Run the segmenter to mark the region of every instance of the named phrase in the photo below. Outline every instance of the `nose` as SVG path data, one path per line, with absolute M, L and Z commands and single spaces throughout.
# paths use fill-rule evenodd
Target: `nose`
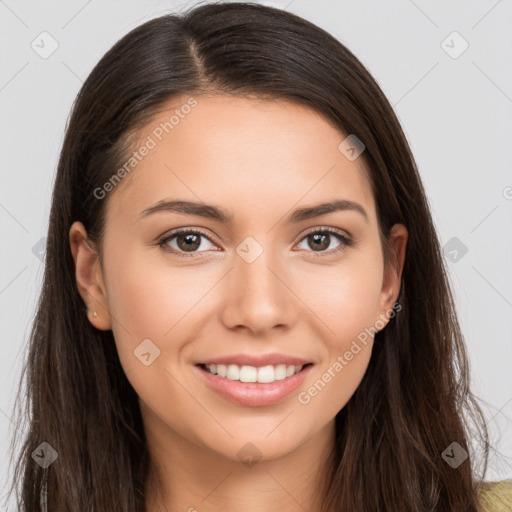
M 274 258 L 270 261 L 265 250 L 256 260 L 250 263 L 241 258 L 236 258 L 234 267 L 226 277 L 222 315 L 222 321 L 227 328 L 241 330 L 245 329 L 258 336 L 264 336 L 267 332 L 276 328 L 287 329 L 293 325 L 299 313 L 299 302 L 287 282 L 289 278 L 283 266 L 278 264 Z

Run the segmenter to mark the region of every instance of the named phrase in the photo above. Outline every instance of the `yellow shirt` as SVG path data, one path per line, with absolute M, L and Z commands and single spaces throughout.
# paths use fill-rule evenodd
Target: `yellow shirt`
M 504 480 L 499 482 L 482 482 L 480 489 L 480 498 L 481 512 L 512 512 L 512 480 Z

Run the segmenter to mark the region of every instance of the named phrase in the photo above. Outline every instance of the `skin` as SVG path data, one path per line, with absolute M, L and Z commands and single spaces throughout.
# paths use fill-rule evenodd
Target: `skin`
M 318 511 L 319 483 L 324 481 L 326 460 L 334 445 L 334 419 L 359 386 L 369 363 L 374 336 L 306 405 L 298 401 L 298 394 L 308 390 L 351 345 L 358 335 L 388 314 L 398 297 L 407 241 L 407 228 L 398 224 L 391 229 L 391 245 L 396 262 L 385 267 L 378 231 L 375 203 L 360 157 L 350 162 L 337 147 L 346 136 L 316 112 L 293 103 L 221 96 L 199 97 L 194 109 L 109 193 L 102 265 L 96 250 L 86 242 L 87 234 L 81 222 L 75 222 L 69 232 L 78 288 L 88 308 L 99 316 L 88 318 L 97 329 L 112 329 L 123 369 L 138 395 L 153 469 L 161 472 L 163 495 L 153 491 L 154 477 L 148 476 L 147 510 L 248 511 Z M 198 378 L 195 362 L 236 353 L 261 353 L 278 352 L 302 357 L 315 363 L 304 384 L 278 404 L 262 407 L 241 406 L 224 399 Z M 162 212 L 138 220 L 139 213 L 162 199 L 179 199 L 218 205 L 234 215 L 231 227 L 215 220 L 173 212 Z M 284 223 L 288 214 L 295 209 L 335 199 L 349 199 L 362 205 L 369 219 L 352 210 L 338 211 L 292 225 Z M 176 237 L 166 245 L 193 257 L 178 257 L 158 246 L 158 240 L 176 228 L 200 228 L 211 237 L 190 253 Z M 319 250 L 305 233 L 320 227 L 336 228 L 350 235 L 355 243 L 336 251 L 344 243 L 331 234 Z M 148 337 L 160 349 L 160 356 L 146 367 L 133 352 Z M 248 235 L 262 246 L 264 252 L 250 264 L 235 251 Z M 249 441 L 258 448 L 262 458 L 249 468 L 236 454 Z M 138 134 L 144 141 L 157 124 L 170 118 L 165 111 Z M 188 96 L 169 101 L 170 112 L 187 102 Z

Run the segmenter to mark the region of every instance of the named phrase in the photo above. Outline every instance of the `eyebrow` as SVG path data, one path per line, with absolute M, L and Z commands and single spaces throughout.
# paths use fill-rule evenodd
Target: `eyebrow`
M 161 201 L 154 205 L 142 211 L 138 219 L 147 217 L 158 212 L 175 212 L 199 216 L 219 221 L 225 224 L 233 224 L 233 216 L 221 207 L 195 202 L 179 200 L 171 200 L 167 201 Z M 311 207 L 305 207 L 297 209 L 287 217 L 286 222 L 294 224 L 323 215 L 339 211 L 353 211 L 357 212 L 363 216 L 366 222 L 370 221 L 368 215 L 364 208 L 359 203 L 348 200 L 340 199 L 329 202 L 322 203 Z

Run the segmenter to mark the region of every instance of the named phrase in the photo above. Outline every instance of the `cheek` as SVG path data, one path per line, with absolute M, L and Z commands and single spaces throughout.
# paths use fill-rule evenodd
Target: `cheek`
M 324 340 L 325 356 L 306 387 L 296 398 L 310 417 L 314 417 L 321 424 L 332 419 L 348 402 L 358 387 L 367 369 L 371 356 L 374 332 L 372 328 L 374 322 L 380 289 L 380 281 L 376 272 L 359 274 L 351 273 L 331 281 L 328 289 L 316 296 L 314 305 L 311 309 L 318 311 L 323 324 L 328 326 Z
M 301 298 L 326 326 L 329 337 L 337 345 L 342 345 L 368 327 L 375 321 L 378 309 L 378 303 L 382 285 L 382 273 L 378 259 L 368 266 L 363 259 L 352 261 L 348 261 L 336 267 L 318 267 L 311 272 L 306 273 L 300 284 L 300 294 Z
M 314 276 L 303 282 L 303 290 L 311 290 L 304 301 L 319 318 L 318 326 L 326 327 L 324 341 L 327 355 L 308 386 L 298 398 L 298 402 L 305 407 L 312 415 L 325 420 L 334 417 L 347 403 L 359 385 L 367 369 L 373 344 L 374 324 L 378 316 L 378 301 L 382 284 L 382 274 L 381 261 L 377 259 L 355 259 L 348 264 L 316 271 Z
M 371 342 L 366 345 L 357 342 L 344 347 L 348 350 L 340 350 L 333 353 L 331 359 L 316 372 L 314 377 L 302 391 L 296 396 L 302 414 L 310 418 L 314 418 L 318 425 L 322 425 L 334 418 L 337 414 L 349 401 L 359 386 L 368 366 L 371 354 Z
M 173 269 L 165 265 L 148 264 L 147 256 L 137 254 L 136 249 L 130 252 L 127 247 L 124 258 L 112 252 L 108 273 L 109 281 L 109 306 L 115 319 L 112 323 L 112 329 L 119 358 L 126 376 L 142 400 L 153 405 L 156 400 L 167 400 L 154 390 L 174 390 L 175 396 L 179 396 L 180 387 L 171 376 L 178 370 L 177 360 L 187 340 L 187 329 L 200 305 L 199 300 L 209 289 L 199 281 L 193 279 L 193 270 Z M 179 402 L 184 411 L 191 405 Z
M 219 278 L 213 271 L 191 267 L 180 267 L 166 262 L 164 257 L 148 257 L 147 253 L 123 244 L 123 251 L 111 251 L 107 265 L 109 307 L 113 318 L 112 327 L 121 359 L 126 358 L 146 339 L 150 339 L 163 353 L 170 341 L 174 350 L 179 350 L 179 339 L 187 339 L 183 334 L 183 329 L 198 317 L 202 304 L 201 298 L 207 295 Z

